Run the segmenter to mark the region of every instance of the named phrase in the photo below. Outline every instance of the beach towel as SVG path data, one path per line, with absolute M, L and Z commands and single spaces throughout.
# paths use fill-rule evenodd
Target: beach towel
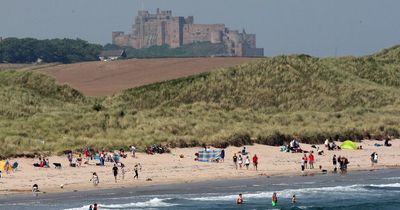
M 213 162 L 211 161 L 216 160 L 221 157 L 220 156 L 221 151 L 219 150 L 202 150 L 197 153 L 199 154 L 198 161 L 201 162 Z

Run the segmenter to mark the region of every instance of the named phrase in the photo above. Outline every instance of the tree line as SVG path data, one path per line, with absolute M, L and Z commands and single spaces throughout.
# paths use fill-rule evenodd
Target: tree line
M 102 45 L 87 43 L 89 42 L 79 39 L 52 39 L 40 40 L 32 38 L 25 38 L 21 39 L 15 38 L 6 38 L 0 42 L 0 63 L 33 63 L 41 60 L 42 62 L 49 63 L 55 62 L 66 63 L 72 63 L 84 61 L 94 61 L 99 59 L 98 57 L 102 49 Z

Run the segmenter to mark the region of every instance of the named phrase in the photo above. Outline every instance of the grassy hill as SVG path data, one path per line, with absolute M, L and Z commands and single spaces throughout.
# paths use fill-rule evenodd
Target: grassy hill
M 183 147 L 200 145 L 206 143 L 220 146 L 249 144 L 254 142 L 273 145 L 282 143 L 296 137 L 305 142 L 322 142 L 326 138 L 343 139 L 381 138 L 386 135 L 400 137 L 400 70 L 398 66 L 400 59 L 400 47 L 397 46 L 366 57 L 318 58 L 303 55 L 268 58 L 217 71 L 145 86 L 124 91 L 110 97 L 96 98 L 85 97 L 78 92 L 66 86 L 57 86 L 53 80 L 45 76 L 28 72 L 0 71 L 0 99 L 2 103 L 0 110 L 0 145 L 0 155 L 4 156 L 25 153 L 52 151 L 58 153 L 66 149 L 78 149 L 88 144 L 100 148 L 118 148 L 133 144 L 143 147 L 153 143 L 158 143 Z

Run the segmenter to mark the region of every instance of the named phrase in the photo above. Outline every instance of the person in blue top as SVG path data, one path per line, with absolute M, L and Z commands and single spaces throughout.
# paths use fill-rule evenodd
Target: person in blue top
M 224 149 L 222 149 L 220 154 L 221 162 L 224 162 L 225 153 Z

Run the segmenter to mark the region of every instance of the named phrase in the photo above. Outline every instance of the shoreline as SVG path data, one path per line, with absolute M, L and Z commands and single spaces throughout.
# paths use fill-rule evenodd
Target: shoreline
M 246 146 L 251 153 L 256 153 L 260 158 L 259 171 L 242 169 L 238 170 L 234 169 L 231 160 L 232 154 L 241 149 L 237 147 L 227 147 L 225 162 L 221 163 L 201 163 L 193 161 L 193 155 L 199 148 L 173 149 L 171 154 L 151 155 L 139 154 L 137 159 L 130 158 L 126 160 L 122 159 L 128 170 L 125 179 L 114 183 L 110 165 L 102 167 L 91 165 L 80 168 L 74 168 L 66 167 L 60 170 L 52 168 L 34 168 L 30 166 L 35 160 L 23 158 L 16 159 L 22 166 L 15 174 L 5 175 L 0 179 L 0 198 L 10 197 L 31 194 L 32 183 L 38 183 L 41 191 L 47 194 L 102 191 L 107 190 L 132 189 L 164 185 L 189 184 L 212 181 L 257 179 L 259 177 L 301 177 L 300 164 L 301 153 L 284 153 L 278 151 L 279 147 L 260 145 Z M 350 163 L 348 171 L 350 173 L 361 171 L 382 170 L 400 169 L 400 161 L 397 152 L 400 147 L 400 140 L 392 140 L 393 147 L 371 147 L 376 141 L 363 141 L 364 150 L 351 151 L 347 150 L 333 151 L 327 151 L 325 156 L 316 156 L 315 169 L 320 165 L 331 174 L 332 169 L 330 159 L 333 153 L 349 157 Z M 133 179 L 131 168 L 135 162 L 141 162 L 143 168 L 139 181 Z M 380 162 L 375 168 L 371 168 L 369 160 L 369 154 L 376 150 L 380 156 Z M 98 171 L 100 178 L 100 185 L 96 188 L 88 181 L 93 170 Z M 305 170 L 309 176 L 323 174 L 319 169 L 309 170 Z M 65 165 L 67 161 L 65 157 L 50 157 L 50 161 L 55 159 Z M 308 149 L 311 145 L 301 144 L 302 147 Z M 184 154 L 185 158 L 178 158 L 179 154 Z M 60 189 L 60 183 L 65 187 Z M 152 181 L 145 180 L 152 177 Z

